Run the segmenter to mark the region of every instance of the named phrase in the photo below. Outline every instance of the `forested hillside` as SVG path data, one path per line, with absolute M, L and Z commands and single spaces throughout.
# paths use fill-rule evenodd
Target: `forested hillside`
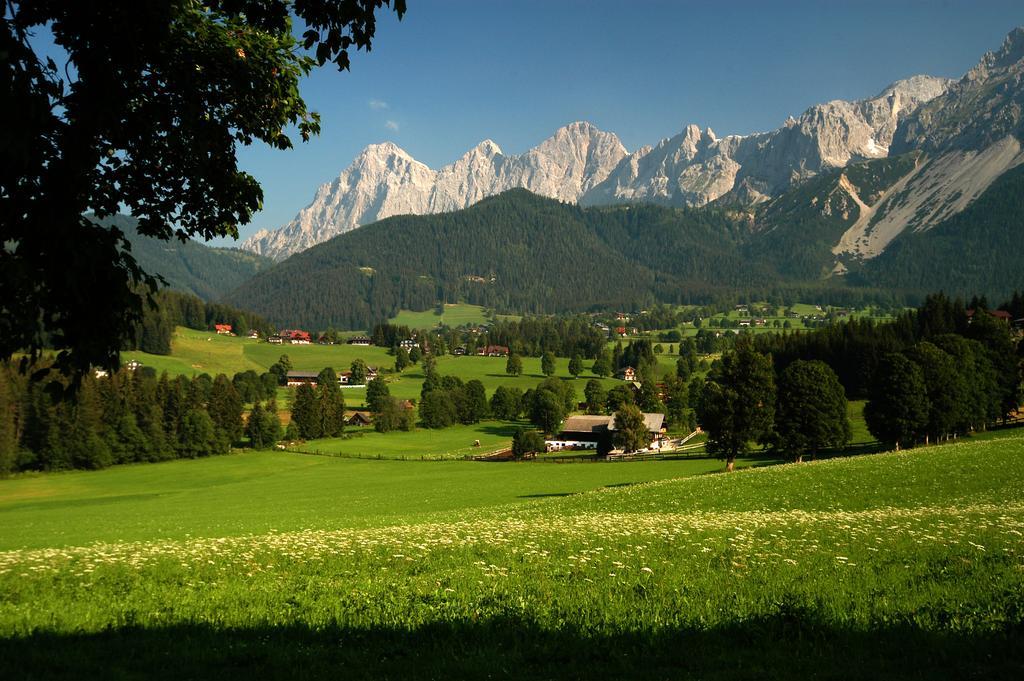
M 145 272 L 160 275 L 166 280 L 170 288 L 197 296 L 206 301 L 214 301 L 235 288 L 272 263 L 269 259 L 248 252 L 235 249 L 210 247 L 191 239 L 185 242 L 174 239 L 166 241 L 139 235 L 136 230 L 137 221 L 130 216 L 116 215 L 99 222 L 119 229 L 127 235 L 132 245 L 131 253 Z
M 892 303 L 917 304 L 927 291 L 940 290 L 965 297 L 978 292 L 1001 298 L 1024 284 L 1024 205 L 1018 200 L 1024 185 L 1024 170 L 1010 171 L 968 209 L 927 232 L 902 234 L 882 256 L 867 260 L 844 254 L 845 277 L 837 274 L 833 247 L 853 224 L 864 221 L 918 165 L 916 153 L 857 164 L 812 179 L 753 212 L 727 207 L 676 209 L 641 204 L 585 208 L 515 190 L 485 200 L 463 211 L 427 216 L 398 216 L 361 228 L 314 247 L 260 273 L 226 296 L 224 301 L 255 312 L 280 325 L 361 329 L 393 316 L 399 309 L 426 310 L 441 302 L 465 302 L 517 313 L 559 313 L 615 309 L 640 310 L 662 303 L 711 303 L 751 293 L 766 299 L 816 299 L 834 304 Z
M 276 321 L 322 328 L 332 325 L 357 329 L 391 316 L 401 308 L 426 310 L 440 301 L 457 301 L 534 313 L 610 308 L 638 309 L 659 300 L 675 300 L 688 289 L 682 283 L 690 281 L 706 290 L 725 283 L 737 284 L 746 274 L 724 217 L 645 206 L 609 209 L 584 209 L 516 190 L 483 201 L 464 211 L 431 216 L 398 216 L 370 225 L 314 247 L 259 275 L 225 298 L 229 303 L 244 305 Z M 676 260 L 666 260 L 666 248 L 681 256 Z
M 1024 271 L 1024 166 L 1020 166 L 1004 174 L 983 194 L 962 212 L 927 231 L 904 235 L 880 256 L 866 262 L 855 280 L 879 286 L 911 291 L 945 290 L 958 292 L 979 291 L 995 298 L 1002 298 L 1019 288 Z

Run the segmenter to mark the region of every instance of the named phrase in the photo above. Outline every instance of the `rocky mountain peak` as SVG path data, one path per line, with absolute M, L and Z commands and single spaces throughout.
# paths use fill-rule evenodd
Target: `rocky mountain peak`
M 357 160 L 368 159 L 382 159 L 392 157 L 396 157 L 406 159 L 412 159 L 411 155 L 396 144 L 390 141 L 385 142 L 370 144 L 365 147 L 361 153 L 357 156 Z
M 929 101 L 943 94 L 954 81 L 950 79 L 925 75 L 916 75 L 911 77 L 893 82 L 873 99 L 880 99 L 894 97 L 898 97 L 901 107 L 912 106 Z
M 503 153 L 499 145 L 489 138 L 482 141 L 478 144 L 468 153 L 475 154 L 488 158 L 498 155 L 502 155 Z
M 568 201 L 578 201 L 584 193 L 605 178 L 628 153 L 616 135 L 602 131 L 589 122 L 579 121 L 562 127 L 536 147 L 518 156 L 506 156 L 493 140 L 485 139 L 453 163 L 435 171 L 417 160 L 391 141 L 368 145 L 334 181 L 320 186 L 311 204 L 305 208 L 287 225 L 277 230 L 262 230 L 241 244 L 243 249 L 280 259 L 362 225 L 398 214 L 428 214 L 464 208 L 486 197 L 514 188 L 524 188 L 541 195 Z
M 1017 27 L 1012 30 L 1004 40 L 999 50 L 986 56 L 986 59 L 991 59 L 991 64 L 993 68 L 1005 68 L 1020 62 L 1024 57 L 1024 27 Z

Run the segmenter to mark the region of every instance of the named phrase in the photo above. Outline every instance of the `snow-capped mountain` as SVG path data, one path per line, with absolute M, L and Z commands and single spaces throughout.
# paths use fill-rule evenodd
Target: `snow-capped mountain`
M 688 124 L 678 135 L 628 153 L 616 136 L 583 121 L 567 125 L 536 147 L 520 155 L 505 155 L 496 143 L 486 139 L 450 165 L 434 171 L 391 143 L 370 145 L 335 180 L 319 187 L 311 204 L 281 229 L 260 231 L 242 244 L 242 248 L 279 260 L 342 233 L 392 215 L 440 213 L 465 208 L 482 199 L 513 188 L 524 188 L 540 195 L 589 206 L 641 201 L 670 206 L 699 206 L 718 201 L 747 207 L 777 198 L 794 186 L 824 172 L 859 162 L 921 152 L 905 177 L 896 178 L 888 191 L 877 196 L 858 195 L 855 184 L 844 190 L 858 217 L 832 250 L 838 260 L 875 257 L 905 230 L 922 231 L 963 210 L 1002 174 L 1024 161 L 1021 144 L 1024 133 L 1024 29 L 1014 29 L 999 50 L 988 54 L 959 81 L 920 75 L 895 82 L 873 97 L 855 101 L 838 100 L 816 105 L 771 132 L 719 137 L 710 129 Z
M 484 140 L 455 162 L 436 171 L 421 163 L 393 143 L 371 144 L 334 181 L 320 186 L 311 204 L 305 208 L 288 224 L 276 231 L 262 230 L 241 244 L 242 248 L 279 260 L 352 229 L 393 215 L 439 213 L 465 208 L 483 198 L 514 188 L 524 188 L 541 195 L 573 202 L 606 178 L 627 152 L 617 137 L 585 122 L 576 122 L 561 128 L 551 137 L 523 154 L 506 156 L 494 141 Z

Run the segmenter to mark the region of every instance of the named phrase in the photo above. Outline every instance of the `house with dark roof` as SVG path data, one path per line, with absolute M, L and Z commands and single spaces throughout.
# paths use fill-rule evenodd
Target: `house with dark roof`
M 592 450 L 604 452 L 612 451 L 612 438 L 615 428 L 615 415 L 582 415 L 567 417 L 559 433 L 545 441 L 547 451 L 580 450 Z M 644 420 L 651 437 L 651 443 L 645 451 L 659 451 L 665 441 L 665 415 L 661 413 L 643 413 Z
M 314 387 L 318 386 L 318 378 L 319 372 L 299 371 L 288 371 L 286 377 L 286 385 L 289 387 L 295 387 L 307 383 Z
M 345 418 L 345 423 L 347 426 L 358 427 L 368 426 L 372 424 L 372 418 L 370 413 L 365 411 L 354 411 Z

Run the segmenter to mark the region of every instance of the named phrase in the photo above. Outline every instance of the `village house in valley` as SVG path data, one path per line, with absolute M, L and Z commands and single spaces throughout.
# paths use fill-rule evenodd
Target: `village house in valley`
M 304 383 L 308 383 L 314 387 L 318 386 L 318 380 L 319 372 L 301 371 L 288 371 L 286 377 L 286 385 L 289 387 L 295 387 Z M 340 387 L 354 387 L 358 385 L 366 385 L 364 383 L 355 384 L 351 382 L 352 371 L 345 371 L 337 373 L 338 381 Z M 379 375 L 377 367 L 367 367 L 366 372 L 366 382 L 375 379 Z
M 621 369 L 617 372 L 616 377 L 627 382 L 631 382 L 636 380 L 636 370 L 632 367 L 628 366 Z
M 560 432 L 545 442 L 547 451 L 580 450 L 594 450 L 599 453 L 613 452 L 612 438 L 615 428 L 615 419 L 613 415 L 584 415 L 567 417 Z M 643 417 L 651 437 L 651 444 L 644 451 L 660 451 L 666 440 L 665 415 L 661 413 L 644 413 Z

